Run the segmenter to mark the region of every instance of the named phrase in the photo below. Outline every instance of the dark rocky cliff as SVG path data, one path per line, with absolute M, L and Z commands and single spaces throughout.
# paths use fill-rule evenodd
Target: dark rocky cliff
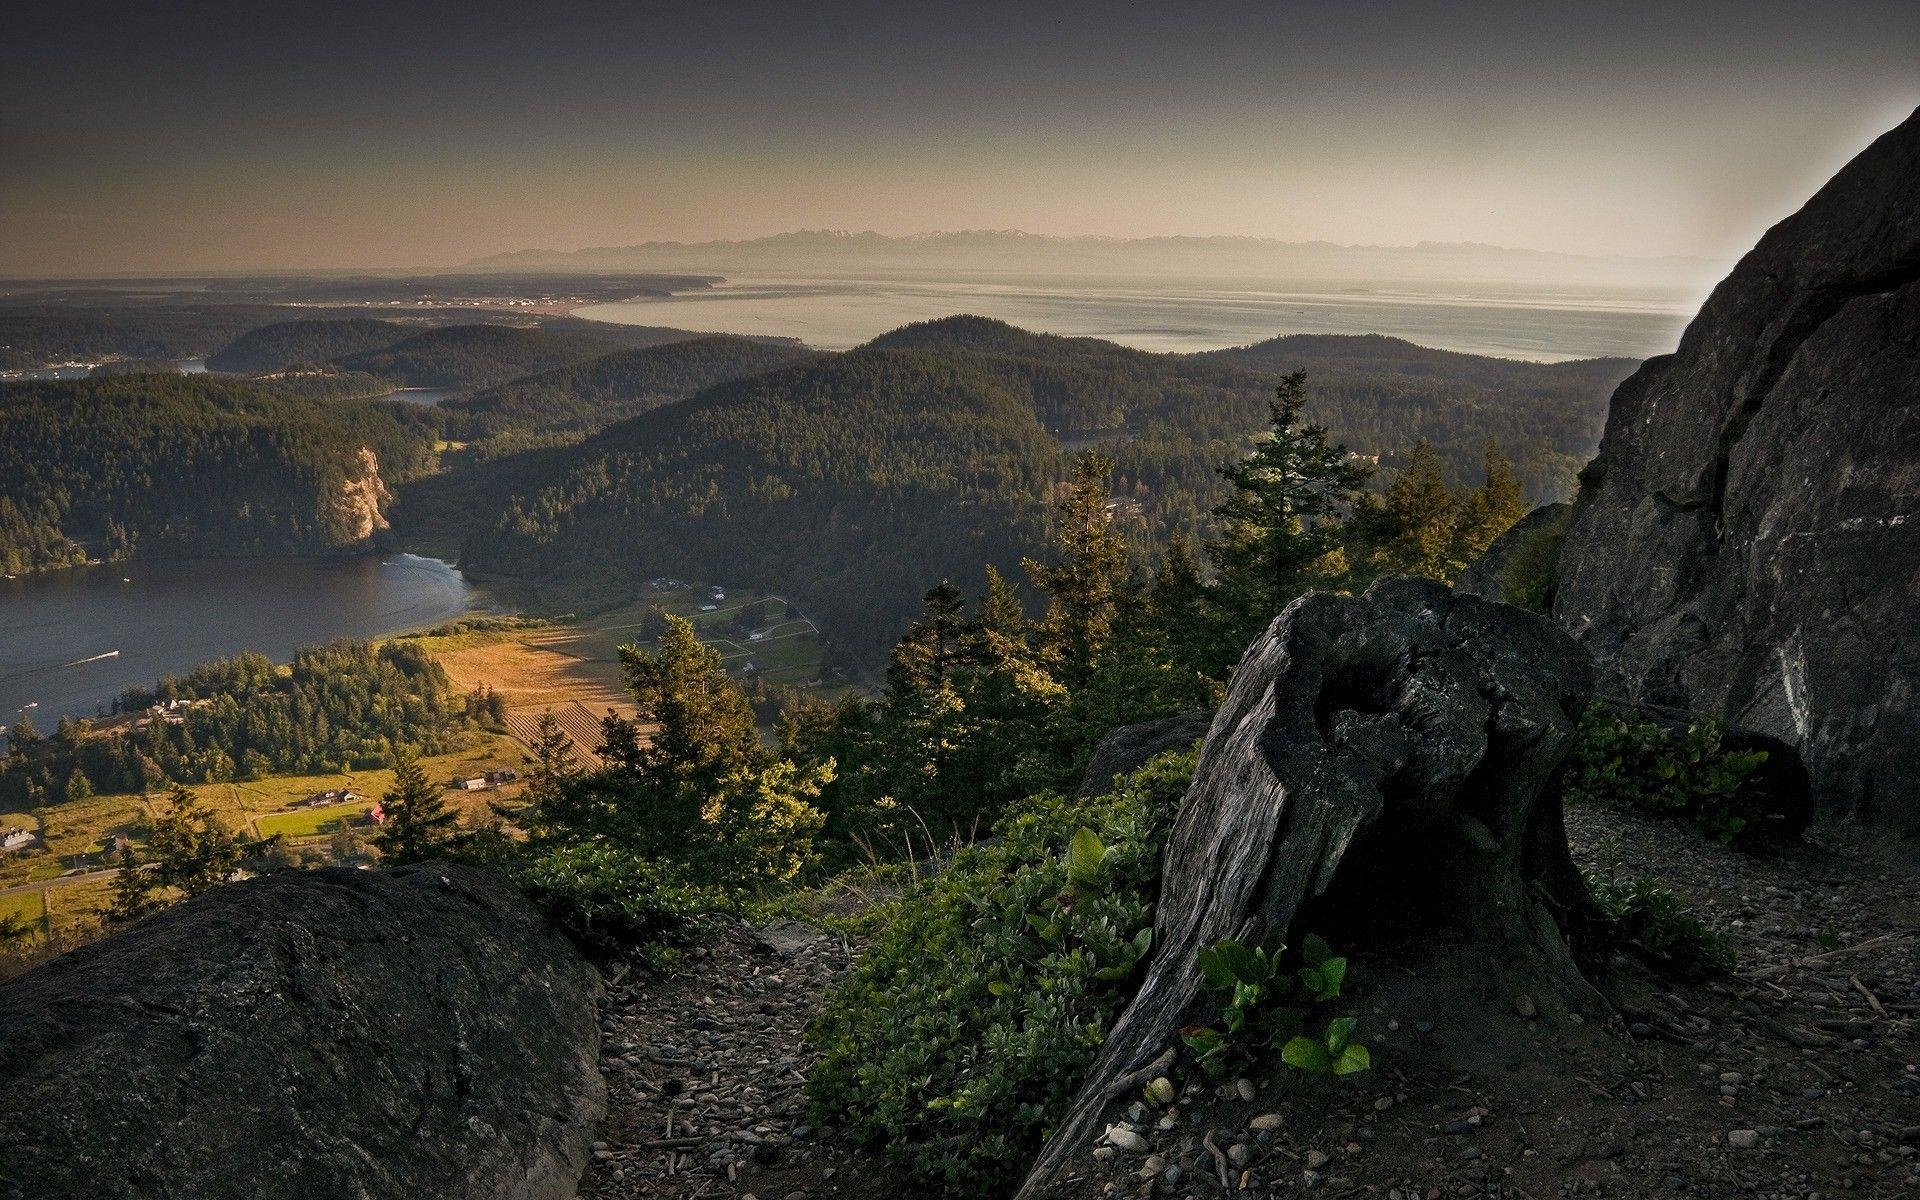
M 215 889 L 0 987 L 0 1198 L 233 1198 L 269 1196 L 471 1200 L 560 1200 L 573 1194 L 605 1096 L 597 1065 L 596 976 L 504 880 L 469 868 L 430 864 L 388 873 L 333 869 L 282 874 Z
M 1864 150 L 1795 214 L 1775 226 L 1716 289 L 1671 356 L 1651 360 L 1615 392 L 1599 457 L 1588 467 L 1559 562 L 1553 614 L 1592 652 L 1603 671 L 1602 690 L 1629 700 L 1709 712 L 1800 746 L 1823 809 L 1920 834 L 1920 537 L 1920 113 Z

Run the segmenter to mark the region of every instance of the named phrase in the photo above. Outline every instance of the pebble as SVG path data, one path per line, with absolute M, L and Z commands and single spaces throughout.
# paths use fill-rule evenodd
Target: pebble
M 1282 1127 L 1284 1123 L 1283 1115 L 1276 1113 L 1266 1113 L 1254 1117 L 1249 1126 L 1254 1132 L 1262 1132 L 1276 1130 Z
M 1146 1152 L 1149 1148 L 1147 1140 L 1138 1133 L 1122 1126 L 1115 1126 L 1107 1132 L 1107 1139 L 1112 1145 L 1125 1152 L 1138 1154 Z
M 1329 1161 L 1329 1157 L 1326 1153 L 1316 1150 L 1308 1152 L 1305 1158 L 1305 1163 L 1308 1170 L 1318 1170 L 1326 1166 Z
M 1234 1086 L 1236 1093 L 1243 1102 L 1250 1102 L 1256 1097 L 1256 1089 L 1251 1080 L 1243 1077 L 1236 1080 Z
M 1759 1134 L 1756 1130 L 1748 1129 L 1737 1129 L 1730 1131 L 1727 1135 L 1727 1141 L 1730 1146 L 1737 1149 L 1752 1149 L 1758 1147 L 1760 1140 Z

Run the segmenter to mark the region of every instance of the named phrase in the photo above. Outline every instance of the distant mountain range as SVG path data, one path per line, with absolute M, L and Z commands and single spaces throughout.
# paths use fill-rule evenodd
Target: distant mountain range
M 1465 282 L 1694 289 L 1723 270 L 1724 264 L 1698 258 L 1638 258 L 1586 256 L 1467 243 L 1424 242 L 1410 246 L 1351 246 L 1322 241 L 1290 242 L 1251 237 L 1060 237 L 1012 231 L 969 231 L 892 236 L 871 232 L 799 231 L 755 239 L 701 242 L 662 241 L 570 251 L 531 249 L 475 259 L 466 267 L 480 271 L 672 271 L 805 273 L 927 271 L 954 273 L 1185 276 L 1199 278 L 1277 277 L 1292 281 Z

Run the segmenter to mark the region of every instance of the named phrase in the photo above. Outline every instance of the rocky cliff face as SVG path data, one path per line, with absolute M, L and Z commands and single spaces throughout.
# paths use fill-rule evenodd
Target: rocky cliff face
M 222 887 L 54 961 L 0 989 L 0 1197 L 234 1200 L 267 1196 L 472 1200 L 560 1200 L 572 1196 L 605 1095 L 597 1065 L 596 976 L 503 879 L 467 868 L 431 864 L 389 873 L 335 869 L 288 873 Z
M 1596 656 L 1604 690 L 1631 700 L 1709 712 L 1800 746 L 1823 808 L 1920 833 L 1920 565 L 1920 116 L 1919 112 L 1855 158 L 1797 213 L 1773 227 L 1712 295 L 1672 356 L 1652 360 L 1615 392 L 1599 457 L 1587 468 L 1559 562 L 1553 614 Z
M 338 531 L 343 541 L 350 544 L 366 542 L 376 534 L 391 528 L 384 514 L 394 497 L 381 476 L 377 457 L 371 448 L 363 446 L 358 452 L 357 471 L 343 481 L 337 493 L 331 498 L 330 527 Z

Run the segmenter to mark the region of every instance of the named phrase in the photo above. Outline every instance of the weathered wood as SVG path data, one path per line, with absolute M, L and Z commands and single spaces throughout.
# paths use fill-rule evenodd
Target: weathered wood
M 1422 916 L 1454 926 L 1547 1012 L 1599 1002 L 1574 965 L 1561 928 L 1586 900 L 1566 847 L 1557 778 L 1592 686 L 1586 654 L 1546 618 L 1417 579 L 1380 582 L 1359 598 L 1314 593 L 1292 604 L 1248 650 L 1210 729 L 1165 855 L 1152 961 L 1139 994 L 1117 1021 L 1075 1104 L 1037 1160 L 1019 1195 L 1040 1197 L 1098 1131 L 1105 1111 L 1140 1068 L 1171 1044 L 1199 997 L 1198 951 L 1225 938 L 1254 942 L 1288 937 L 1303 904 L 1359 870 L 1414 899 Z

